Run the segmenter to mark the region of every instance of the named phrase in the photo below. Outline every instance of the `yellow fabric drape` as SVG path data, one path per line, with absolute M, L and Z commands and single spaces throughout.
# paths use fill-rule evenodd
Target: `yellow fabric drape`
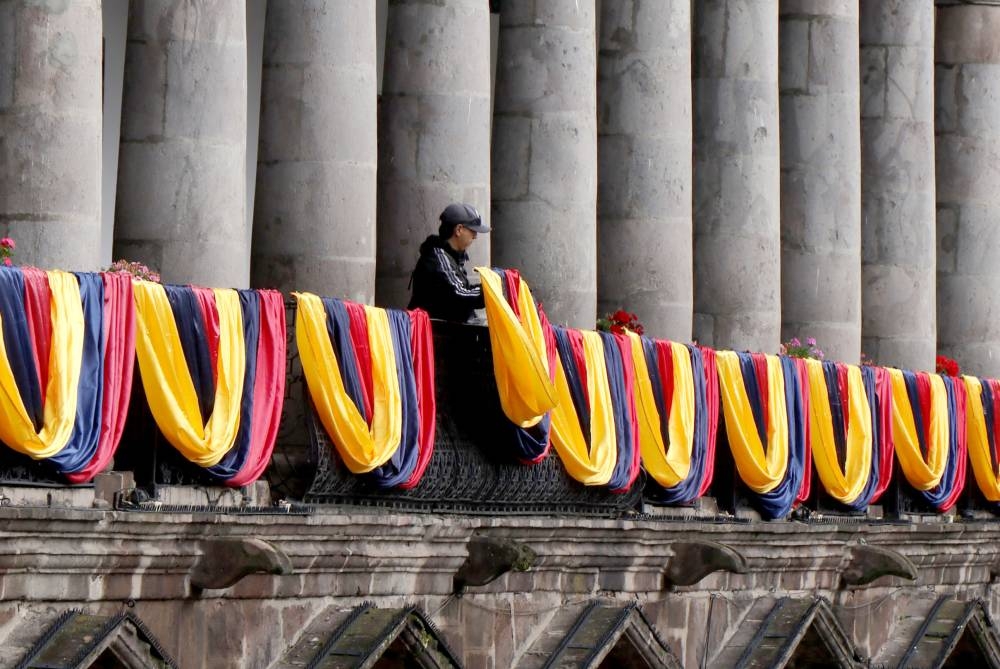
M 897 369 L 889 369 L 892 386 L 893 402 L 893 434 L 896 454 L 903 472 L 908 482 L 919 490 L 930 490 L 939 484 L 947 464 L 949 448 L 949 428 L 946 390 L 943 379 L 935 374 L 930 375 L 930 416 L 924 418 L 930 422 L 927 440 L 928 455 L 926 461 L 923 457 L 903 373 Z
M 319 418 L 348 469 L 355 474 L 368 472 L 389 461 L 401 442 L 402 406 L 388 314 L 384 309 L 365 306 L 372 365 L 373 413 L 370 427 L 345 390 L 338 361 L 326 327 L 326 311 L 320 297 L 309 293 L 292 293 L 298 303 L 296 318 L 296 338 L 307 385 Z
M 556 385 L 551 381 L 544 336 L 540 320 L 527 283 L 522 280 L 517 298 L 520 320 L 503 296 L 502 282 L 499 275 L 486 267 L 476 267 L 481 276 L 493 355 L 494 372 L 502 407 L 506 416 L 513 422 L 523 428 L 531 427 L 539 423 L 546 413 L 557 403 Z
M 742 479 L 755 493 L 767 493 L 779 485 L 785 476 L 788 463 L 788 430 L 784 383 L 780 359 L 772 355 L 766 356 L 768 375 L 768 407 L 767 448 L 766 452 L 759 436 L 744 384 L 738 355 L 731 351 L 718 351 L 716 357 L 723 409 L 728 438 L 737 469 Z
M 610 390 L 601 337 L 596 331 L 582 331 L 584 353 L 587 367 L 587 384 L 591 417 L 591 438 L 589 451 L 578 419 L 567 380 L 561 364 L 556 365 L 556 390 L 558 401 L 551 414 L 552 442 L 570 476 L 576 480 L 587 485 L 605 485 L 611 479 L 617 460 L 616 435 Z
M 22 400 L 8 360 L 4 343 L 0 336 L 0 439 L 12 449 L 36 459 L 49 458 L 59 453 L 66 445 L 71 437 L 76 418 L 79 381 L 83 354 L 84 320 L 79 284 L 71 273 L 50 270 L 47 274 L 50 291 L 51 346 L 49 360 L 42 363 L 50 365 L 43 409 L 43 426 L 37 433 Z
M 673 374 L 673 392 L 668 423 L 669 446 L 664 444 L 660 427 L 660 413 L 657 408 L 654 394 L 641 340 L 635 333 L 628 332 L 632 345 L 632 355 L 636 378 L 636 388 L 640 445 L 643 464 L 649 474 L 663 487 L 670 488 L 685 480 L 689 473 L 694 440 L 695 412 L 694 384 L 689 350 L 684 344 L 670 342 Z
M 216 465 L 232 446 L 238 433 L 246 361 L 241 307 L 238 292 L 230 289 L 213 289 L 219 317 L 219 332 L 217 378 L 213 411 L 205 424 L 202 419 L 197 395 L 184 355 L 176 323 L 163 285 L 138 280 L 133 286 L 137 318 L 136 351 L 144 388 L 153 417 L 166 439 L 190 461 L 203 467 Z
M 810 429 L 813 459 L 824 488 L 830 496 L 842 503 L 851 504 L 863 492 L 870 476 L 873 447 L 871 409 L 865 392 L 862 374 L 859 367 L 852 365 L 847 366 L 849 413 L 844 466 L 842 471 L 838 458 L 833 428 L 830 401 L 822 361 L 807 358 L 810 399 Z
M 986 425 L 984 408 L 982 401 L 982 383 L 977 377 L 965 376 L 964 380 L 967 390 L 967 410 L 968 450 L 973 472 L 980 490 L 989 502 L 1000 502 L 1000 481 L 998 481 L 998 473 L 994 468 L 987 431 L 993 429 L 993 425 Z

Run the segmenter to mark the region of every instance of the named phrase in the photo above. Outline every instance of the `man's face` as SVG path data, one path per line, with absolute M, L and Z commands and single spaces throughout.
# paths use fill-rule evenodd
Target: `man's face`
M 453 237 L 456 249 L 460 251 L 464 251 L 468 249 L 476 238 L 478 233 L 468 228 L 461 224 L 456 226 L 456 228 Z

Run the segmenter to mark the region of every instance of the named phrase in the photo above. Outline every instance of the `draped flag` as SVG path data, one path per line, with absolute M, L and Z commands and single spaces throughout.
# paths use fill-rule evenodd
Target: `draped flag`
M 966 385 L 958 379 L 931 374 L 889 369 L 892 391 L 893 411 L 893 437 L 896 455 L 905 478 L 918 492 L 927 503 L 944 513 L 953 506 L 964 487 L 967 449 L 966 404 Z
M 550 447 L 551 419 L 549 413 L 556 403 L 555 379 L 557 363 L 555 337 L 543 311 L 535 305 L 529 288 L 517 271 L 479 267 L 487 312 L 495 376 L 502 409 L 515 428 L 514 432 L 518 459 L 525 464 L 534 464 L 545 458 Z
M 1000 382 L 994 379 L 980 379 L 965 375 L 964 380 L 967 391 L 967 425 L 969 458 L 977 484 L 985 499 L 992 503 L 1000 503 L 1000 475 L 998 471 L 999 462 L 997 448 L 1000 431 Z
M 718 385 L 714 351 L 706 352 L 697 347 L 640 337 L 630 333 L 636 378 L 637 403 L 639 407 L 639 426 L 642 463 L 653 481 L 646 486 L 646 496 L 659 503 L 670 504 L 688 503 L 701 496 L 711 483 L 718 415 Z
M 284 397 L 286 322 L 282 295 L 278 291 L 215 289 L 168 285 L 139 281 L 133 286 L 139 326 L 136 348 L 144 390 L 154 419 L 166 439 L 188 460 L 204 468 L 209 475 L 235 488 L 255 481 L 267 467 L 274 445 Z
M 0 267 L 0 318 L 2 330 L 0 352 L 0 439 L 14 450 L 38 460 L 44 460 L 73 483 L 85 483 L 105 468 L 117 447 L 129 400 L 133 362 L 134 328 L 130 278 L 115 274 L 45 272 L 36 269 Z
M 424 473 L 433 451 L 435 432 L 435 409 L 433 353 L 429 319 L 424 311 L 386 310 L 306 293 L 293 293 L 297 300 L 296 335 L 309 393 L 320 420 L 347 468 L 355 474 L 369 474 L 378 486 L 408 488 L 416 485 Z
M 719 351 L 716 357 L 727 435 L 738 472 L 742 480 L 755 495 L 754 500 L 765 519 L 783 518 L 798 500 L 806 471 L 808 396 L 803 393 L 799 365 L 795 359 L 768 355 Z
M 833 499 L 855 510 L 863 510 L 868 506 L 878 489 L 883 470 L 880 434 L 881 430 L 876 370 L 870 367 L 860 367 L 826 361 L 806 360 L 810 395 L 810 419 L 813 461 L 824 489 Z M 841 462 L 839 452 L 843 452 L 843 466 Z
M 627 336 L 603 332 L 581 331 L 552 326 L 560 361 L 556 366 L 555 383 L 558 402 L 552 412 L 552 435 L 553 443 L 570 476 L 587 485 L 606 485 L 614 492 L 623 492 L 629 489 L 639 473 L 639 429 L 635 398 L 635 366 L 632 340 Z

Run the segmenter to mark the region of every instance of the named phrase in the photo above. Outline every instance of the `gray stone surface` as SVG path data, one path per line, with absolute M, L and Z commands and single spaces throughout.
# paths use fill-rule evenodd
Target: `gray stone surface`
M 250 232 L 245 213 L 245 169 L 247 106 L 246 4 L 228 0 L 209 3 L 177 3 L 164 0 L 141 0 L 131 3 L 126 54 L 114 256 L 143 262 L 160 271 L 164 281 L 227 287 L 246 287 L 249 282 Z
M 493 264 L 520 269 L 554 323 L 593 329 L 596 313 L 596 224 L 597 164 L 595 0 L 552 0 L 541 4 L 530 0 L 505 0 L 501 11 L 493 136 Z
M 377 142 L 376 103 L 376 42 L 374 5 L 370 0 L 309 0 L 305 2 L 271 2 L 268 6 L 265 28 L 261 121 L 254 219 L 251 277 L 252 285 L 313 292 L 371 304 L 375 295 L 375 235 Z
M 779 107 L 778 92 L 778 0 L 708 0 L 694 3 L 694 251 L 695 340 L 705 345 L 741 350 L 776 351 L 780 342 L 781 308 Z
M 862 271 L 862 350 L 879 364 L 918 370 L 933 370 L 936 347 L 934 135 L 934 3 L 905 0 L 861 0 L 861 9 Z
M 861 186 L 859 48 L 858 2 L 847 0 L 779 0 L 779 65 L 781 150 L 782 338 L 814 336 L 829 357 L 847 362 L 858 362 L 861 346 Z
M 405 307 L 409 299 L 409 278 L 419 254 L 419 246 L 428 235 L 437 232 L 438 216 L 447 204 L 457 201 L 470 203 L 479 210 L 485 222 L 490 223 L 490 41 L 488 4 L 477 0 L 444 0 L 437 2 L 398 0 L 389 4 L 379 140 L 376 300 L 382 306 Z M 470 250 L 471 266 L 489 264 L 492 234 L 480 235 Z
M 96 0 L 74 2 L 9 0 L 0 2 L 0 236 L 12 236 L 17 244 L 16 263 L 71 270 L 97 270 L 101 261 L 102 94 L 102 4 Z
M 691 209 L 691 64 L 690 3 L 686 0 L 630 0 L 626 2 L 603 2 L 601 8 L 598 72 L 598 314 L 603 314 L 622 308 L 636 313 L 650 336 L 678 341 L 691 340 L 693 300 Z
M 997 223 L 1000 210 L 1000 62 L 1000 6 L 941 7 L 938 11 L 935 81 L 936 94 L 937 240 L 938 264 L 937 272 L 938 352 L 955 358 L 967 374 L 1000 376 L 1000 325 L 994 315 L 1000 310 L 1000 230 Z

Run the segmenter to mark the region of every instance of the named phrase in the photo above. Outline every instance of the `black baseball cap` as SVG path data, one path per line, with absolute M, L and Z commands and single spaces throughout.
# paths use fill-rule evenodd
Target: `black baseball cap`
M 461 203 L 453 203 L 448 205 L 440 215 L 440 220 L 443 224 L 452 225 L 456 225 L 460 224 L 464 227 L 478 233 L 486 233 L 490 232 L 490 227 L 484 224 L 480 214 L 475 207 L 469 204 Z

